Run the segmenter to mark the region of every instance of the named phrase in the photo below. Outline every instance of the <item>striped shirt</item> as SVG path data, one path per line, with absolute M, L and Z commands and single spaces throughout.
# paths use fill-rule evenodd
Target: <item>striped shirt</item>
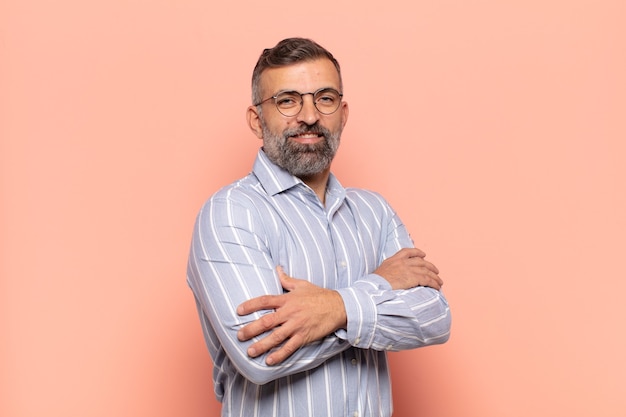
M 222 402 L 222 416 L 260 417 L 273 416 L 313 417 L 390 416 L 392 412 L 391 386 L 386 352 L 408 349 L 445 342 L 449 337 L 450 317 L 447 302 L 441 292 L 427 287 L 418 287 L 408 290 L 393 290 L 386 280 L 372 272 L 388 257 L 405 247 L 414 247 L 411 238 L 397 215 L 380 195 L 360 189 L 343 188 L 332 173 L 328 183 L 325 207 L 311 189 L 300 180 L 273 164 L 260 149 L 251 174 L 220 190 L 204 204 L 196 220 L 189 259 L 187 280 L 195 296 L 205 339 L 214 365 L 213 378 L 217 399 Z M 244 325 L 260 317 L 264 311 L 240 317 L 236 312 L 237 306 L 248 299 L 267 294 L 283 293 L 275 267 L 280 264 L 288 275 L 309 281 L 316 285 L 337 290 L 344 300 L 348 325 L 321 340 L 301 348 L 283 362 L 272 366 L 265 365 L 266 355 L 250 359 L 246 350 L 257 338 L 247 342 L 238 342 L 237 331 Z

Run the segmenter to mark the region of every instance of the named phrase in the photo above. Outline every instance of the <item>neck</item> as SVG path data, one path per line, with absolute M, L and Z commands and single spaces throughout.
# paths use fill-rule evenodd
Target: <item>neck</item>
M 322 203 L 322 205 L 325 205 L 326 190 L 330 174 L 330 170 L 328 169 L 316 174 L 300 178 L 303 182 L 309 186 L 316 194 Z

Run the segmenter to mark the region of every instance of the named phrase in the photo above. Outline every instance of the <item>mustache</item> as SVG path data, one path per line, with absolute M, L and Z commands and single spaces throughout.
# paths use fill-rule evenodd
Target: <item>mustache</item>
M 288 139 L 289 137 L 296 136 L 301 134 L 310 133 L 321 135 L 327 139 L 331 137 L 331 132 L 326 128 L 320 125 L 316 122 L 315 124 L 309 125 L 304 124 L 295 128 L 289 129 L 283 132 L 284 139 Z

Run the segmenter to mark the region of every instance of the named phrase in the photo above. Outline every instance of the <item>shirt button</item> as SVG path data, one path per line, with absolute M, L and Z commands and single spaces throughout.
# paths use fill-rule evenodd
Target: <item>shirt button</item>
M 352 365 L 356 366 L 357 362 L 357 360 L 353 358 L 351 361 Z
M 352 417 L 357 417 L 359 416 L 359 412 L 358 411 L 354 411 L 352 415 L 354 416 Z
M 344 268 L 348 265 L 347 264 L 345 261 L 341 261 L 340 264 L 341 267 Z
M 355 340 L 355 345 L 358 345 L 360 343 L 360 339 L 358 336 Z

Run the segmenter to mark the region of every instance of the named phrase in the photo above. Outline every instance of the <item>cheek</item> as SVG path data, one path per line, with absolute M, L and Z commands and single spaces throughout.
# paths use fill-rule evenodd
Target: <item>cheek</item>
M 275 134 L 280 134 L 285 130 L 293 127 L 297 125 L 297 121 L 296 123 L 295 120 L 291 120 L 281 117 L 282 118 L 275 117 L 266 120 L 266 125 L 268 130 L 269 130 Z
M 326 122 L 322 124 L 328 129 L 333 132 L 337 132 L 342 130 L 344 125 L 345 125 L 344 119 L 341 117 L 337 117 L 327 121 Z

